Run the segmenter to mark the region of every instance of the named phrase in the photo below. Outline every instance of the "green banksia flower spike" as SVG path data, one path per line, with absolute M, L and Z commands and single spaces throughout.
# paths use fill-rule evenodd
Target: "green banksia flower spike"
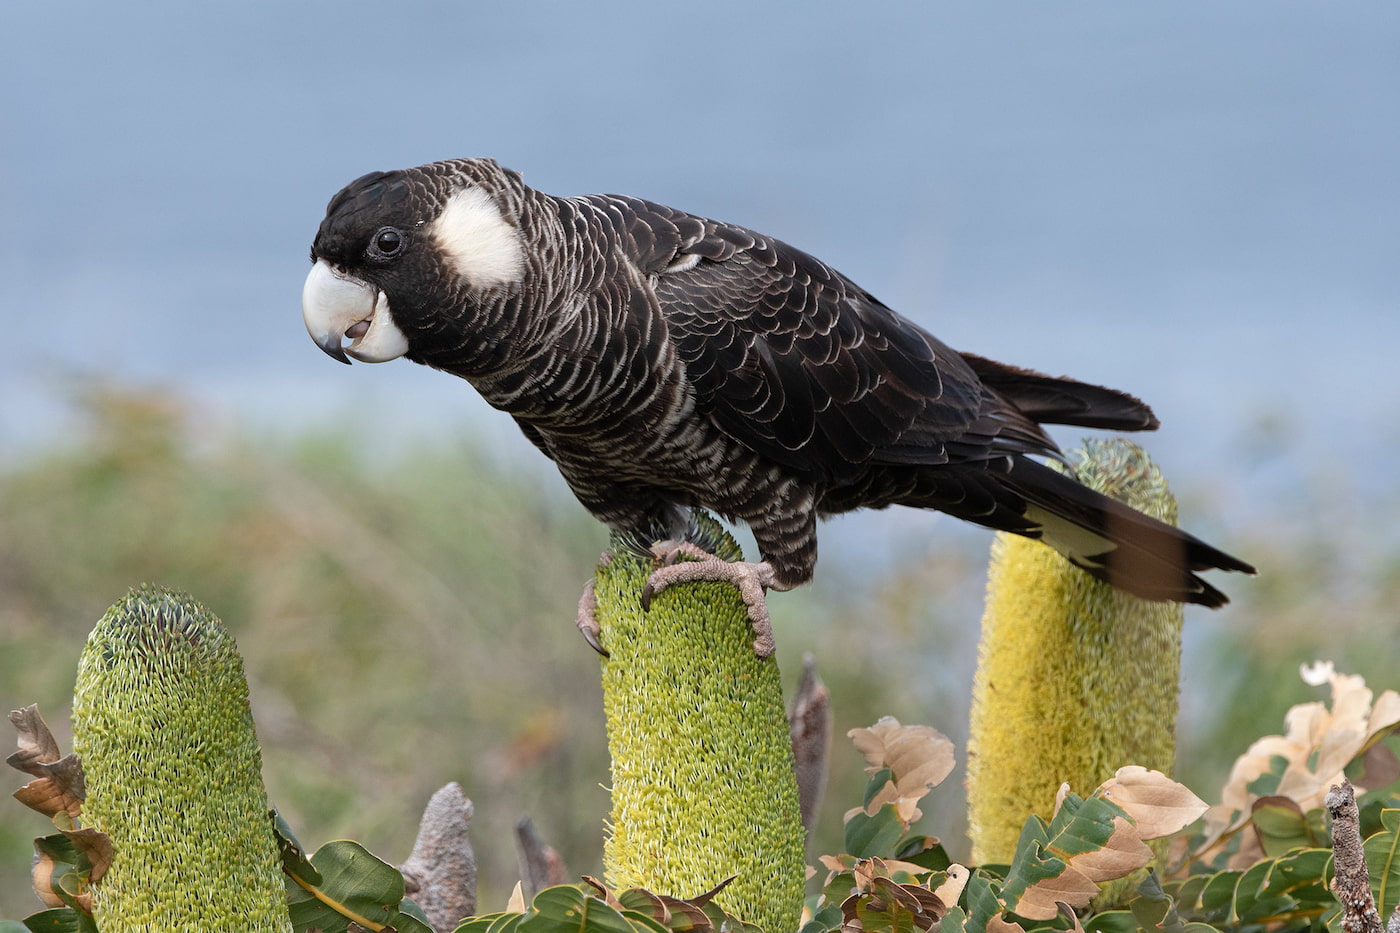
M 644 613 L 637 598 L 655 563 L 615 540 L 615 558 L 596 575 L 597 618 L 609 657 L 602 662 L 602 680 L 612 765 L 612 815 L 604 856 L 608 883 L 615 888 L 642 887 L 659 894 L 691 898 L 736 875 L 716 899 L 727 912 L 773 933 L 788 933 L 798 926 L 805 877 L 804 842 L 789 730 L 775 661 L 756 657 L 746 608 L 734 587 L 719 582 L 676 585 L 659 594 Z M 740 557 L 739 547 L 711 518 L 696 516 L 709 540 L 697 542 L 707 551 L 729 560 Z
M 1133 764 L 1172 774 L 1179 686 L 1182 613 L 1180 604 L 1148 602 L 1092 579 L 1047 546 L 1018 536 L 999 534 L 994 544 L 973 698 L 968 759 L 969 827 L 975 862 L 1009 862 L 1026 817 L 1033 813 L 1049 819 L 1062 781 L 1083 795 L 1124 765 Z M 1160 472 L 1140 448 L 1124 440 L 1089 442 L 1074 455 L 1076 476 L 1084 484 L 1167 523 L 1176 524 L 1176 504 Z
M 80 820 L 108 834 L 115 848 L 112 864 L 93 890 L 94 920 L 102 931 L 290 931 L 285 888 L 268 808 L 241 658 L 231 636 L 209 611 L 185 595 L 149 586 L 133 590 L 101 619 L 89 637 L 80 662 L 73 713 L 74 745 L 82 759 L 87 789 Z

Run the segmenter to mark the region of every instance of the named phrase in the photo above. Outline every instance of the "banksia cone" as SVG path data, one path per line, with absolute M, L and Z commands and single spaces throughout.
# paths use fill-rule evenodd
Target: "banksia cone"
M 728 913 L 777 933 L 797 928 L 805 881 L 804 840 L 789 732 L 776 662 L 756 657 L 746 608 L 734 587 L 723 583 L 677 584 L 663 591 L 644 612 L 637 597 L 655 564 L 615 540 L 615 557 L 596 575 L 597 618 L 609 656 L 601 666 L 612 767 L 613 811 L 604 855 L 608 881 L 613 888 L 642 887 L 659 894 L 693 898 L 732 876 L 736 879 L 715 898 Z M 739 547 L 714 521 L 699 515 L 707 539 L 698 542 L 705 550 L 729 560 L 739 557 Z
M 1050 818 L 1059 786 L 1067 780 L 1075 792 L 1086 793 L 1129 763 L 1172 774 L 1179 687 L 1182 613 L 1181 604 L 1148 602 L 1093 579 L 1048 547 L 1029 539 L 1002 533 L 994 541 L 972 709 L 968 764 L 969 820 L 975 862 L 1008 862 L 1028 814 Z M 1076 477 L 1086 485 L 1165 522 L 1176 524 L 1176 504 L 1159 470 L 1139 447 L 1123 440 L 1089 442 L 1074 455 Z
M 90 635 L 80 661 L 73 714 L 74 744 L 82 759 L 87 791 L 80 819 L 111 837 L 115 858 L 93 891 L 94 919 L 102 931 L 290 931 L 283 877 L 267 804 L 242 662 L 234 642 L 217 618 L 187 596 L 150 586 L 134 590 L 107 612 Z

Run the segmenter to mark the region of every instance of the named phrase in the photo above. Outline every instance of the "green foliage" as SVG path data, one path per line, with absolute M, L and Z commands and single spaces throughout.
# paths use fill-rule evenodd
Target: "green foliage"
M 93 868 L 88 851 L 63 832 L 34 840 L 36 861 L 48 869 L 49 890 L 63 904 L 26 918 L 25 922 L 31 930 L 63 930 L 78 933 L 97 933 L 97 927 L 92 915 L 89 891 Z
M 317 930 L 323 933 L 342 933 L 353 922 L 372 930 L 390 926 L 399 933 L 433 933 L 427 918 L 405 894 L 403 875 L 396 869 L 374 856 L 360 844 L 347 840 L 327 842 L 309 860 L 314 872 L 288 871 L 287 894 L 293 928 L 298 931 Z
M 1381 812 L 1382 830 L 1366 838 L 1364 849 L 1377 907 L 1382 917 L 1389 917 L 1400 905 L 1400 809 L 1386 809 Z
M 524 912 L 508 911 L 471 918 L 457 927 L 453 933 L 727 933 L 756 933 L 758 929 L 722 912 L 708 896 L 687 901 L 660 897 L 638 889 L 631 889 L 613 895 L 595 883 L 575 886 L 556 886 L 540 892 Z
M 133 580 L 157 579 L 198 593 L 234 621 L 253 672 L 269 785 L 297 824 L 319 839 L 354 833 L 377 851 L 406 853 L 414 830 L 404 811 L 449 776 L 472 787 L 479 807 L 474 829 L 499 853 L 518 813 L 533 813 L 578 871 L 597 857 L 605 768 L 594 658 L 570 636 L 571 607 L 603 536 L 553 479 L 507 467 L 476 443 L 417 443 L 368 455 L 338 433 L 253 443 L 186 417 L 163 396 L 108 393 L 91 401 L 92 424 L 65 446 L 6 461 L 0 489 L 0 696 L 14 708 L 35 699 L 60 710 L 71 693 L 71 660 L 91 619 Z M 1400 598 L 1400 547 L 1385 516 L 1400 514 L 1400 489 L 1361 490 L 1321 474 L 1308 484 L 1276 483 L 1256 528 L 1224 527 L 1209 479 L 1177 485 L 1192 528 L 1264 567 L 1258 579 L 1231 581 L 1229 619 L 1201 616 L 1186 670 L 1180 774 L 1194 788 L 1218 786 L 1230 764 L 1221 749 L 1241 749 L 1309 690 L 1278 672 L 1320 655 L 1379 680 L 1400 663 L 1391 621 Z M 893 563 L 846 568 L 827 550 L 817 585 L 773 599 L 781 651 L 814 650 L 837 699 L 840 730 L 890 710 L 907 717 L 937 707 L 944 722 L 962 721 L 972 626 L 952 624 L 974 613 L 985 538 L 911 516 L 907 533 L 885 521 Z M 1134 907 L 1085 915 L 1085 930 L 1137 929 L 1134 911 L 1159 910 L 1167 926 L 1238 914 L 1235 896 L 1246 869 L 1224 869 L 1232 848 L 1205 862 L 1191 862 L 1160 884 L 1161 896 L 1135 893 Z M 1298 815 L 1266 802 L 1238 835 L 1260 834 L 1266 861 L 1327 845 L 1318 809 Z M 35 829 L 19 818 L 0 818 L 0 916 L 34 910 L 26 879 Z M 814 851 L 842 850 L 841 809 L 861 800 L 864 774 L 834 774 Z M 974 889 L 982 899 L 1005 873 L 987 865 L 938 924 L 950 933 L 963 927 Z M 956 854 L 962 804 L 952 786 L 925 817 L 949 835 Z M 499 854 L 484 864 L 488 902 L 502 903 L 516 870 Z M 1385 831 L 1379 800 L 1369 798 L 1361 819 L 1366 839 Z M 814 910 L 812 931 L 839 926 L 839 900 Z M 1296 449 L 1261 453 L 1264 467 L 1296 456 Z M 919 856 L 897 851 L 908 835 L 885 852 L 916 864 Z M 1262 777 L 1259 790 L 1277 789 L 1280 771 Z M 35 914 L 60 924 L 67 907 Z

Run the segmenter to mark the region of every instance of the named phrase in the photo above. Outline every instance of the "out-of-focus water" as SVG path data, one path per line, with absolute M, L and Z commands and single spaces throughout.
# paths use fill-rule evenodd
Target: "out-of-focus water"
M 1152 402 L 1167 427 L 1150 444 L 1173 476 L 1246 485 L 1265 473 L 1335 466 L 1365 483 L 1385 483 L 1400 434 L 1400 97 L 1400 8 L 1383 4 L 1236 3 L 1020 5 L 774 3 L 614 4 L 343 3 L 115 6 L 56 2 L 3 7 L 0 251 L 5 352 L 0 369 L 0 461 L 72 429 L 65 397 L 83 377 L 150 382 L 192 399 L 211 417 L 283 434 L 335 422 L 373 446 L 393 437 L 485 430 L 486 443 L 526 447 L 461 384 L 406 363 L 350 368 L 331 364 L 305 337 L 297 308 L 309 241 L 330 194 L 359 173 L 458 155 L 493 155 L 550 192 L 622 191 L 746 224 L 809 249 L 958 348 L 1129 389 Z M 1240 457 L 1271 429 L 1294 437 L 1282 459 Z

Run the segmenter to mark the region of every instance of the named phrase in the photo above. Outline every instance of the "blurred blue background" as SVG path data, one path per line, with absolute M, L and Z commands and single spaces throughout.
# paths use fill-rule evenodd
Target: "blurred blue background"
M 1128 390 L 1151 402 L 1165 427 L 1146 441 L 1182 499 L 1183 524 L 1264 568 L 1258 580 L 1215 576 L 1237 603 L 1187 621 L 1182 760 L 1202 775 L 1279 721 L 1298 661 L 1347 655 L 1392 673 L 1400 573 L 1400 362 L 1400 4 L 1377 2 L 794 3 L 34 2 L 0 1 L 0 619 L 0 692 L 15 706 L 37 699 L 58 723 L 81 633 L 125 585 L 150 578 L 193 590 L 241 628 L 274 796 L 314 842 L 348 833 L 377 846 L 442 779 L 460 777 L 480 804 L 481 839 L 505 839 L 517 813 L 534 813 L 584 871 L 597 856 L 604 769 L 595 659 L 567 632 L 578 590 L 606 534 L 572 505 L 554 469 L 464 383 L 407 363 L 345 367 L 328 360 L 305 335 L 299 307 L 310 242 L 329 197 L 357 175 L 455 156 L 491 155 L 549 193 L 623 192 L 752 227 L 811 251 L 956 348 Z M 825 530 L 815 584 L 773 600 L 783 653 L 819 652 L 845 728 L 888 712 L 961 736 L 989 535 L 928 514 L 901 510 L 843 518 Z M 199 449 L 123 459 L 148 436 L 104 437 L 89 402 L 105 386 L 123 432 L 168 398 L 181 428 L 152 432 Z M 20 911 L 35 819 L 0 818 L 0 914 Z M 523 493 L 472 457 L 437 454 L 479 448 L 538 485 Z M 959 802 L 946 799 L 935 829 L 958 839 Z M 338 431 L 382 473 L 321 441 Z M 515 868 L 503 864 L 492 880 L 503 901 Z M 408 472 L 392 452 L 400 439 L 419 462 Z
M 158 385 L 195 403 L 210 426 L 231 422 L 284 433 L 335 419 L 374 446 L 399 433 L 484 432 L 490 443 L 525 451 L 506 418 L 491 418 L 467 386 L 409 364 L 338 367 L 312 347 L 298 317 L 309 242 L 330 195 L 360 173 L 464 155 L 492 155 L 550 193 L 625 192 L 753 227 L 808 249 L 957 348 L 1130 390 L 1152 403 L 1166 426 L 1150 445 L 1173 479 L 1208 476 L 1266 504 L 1269 473 L 1321 467 L 1384 483 L 1400 436 L 1400 5 L 1224 2 L 1169 4 L 655 3 L 6 3 L 0 11 L 3 136 L 0 140 L 0 257 L 6 349 L 0 367 L 0 457 L 65 435 L 72 385 L 96 378 Z

